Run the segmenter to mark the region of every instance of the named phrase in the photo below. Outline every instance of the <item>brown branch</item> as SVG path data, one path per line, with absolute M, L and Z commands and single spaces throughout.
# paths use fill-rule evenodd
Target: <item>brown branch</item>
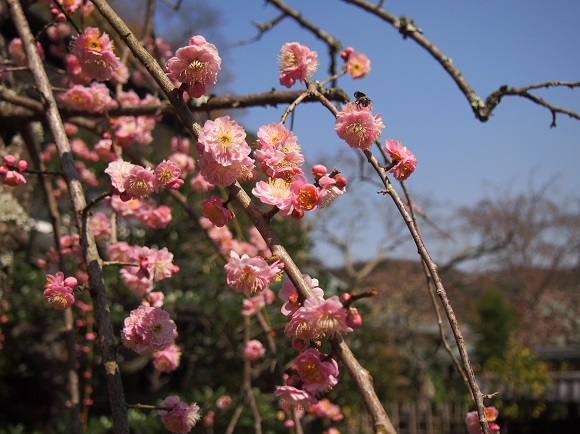
M 345 2 L 356 6 L 368 12 L 389 23 L 401 33 L 405 39 L 408 38 L 413 40 L 427 51 L 448 73 L 467 99 L 476 118 L 482 122 L 486 122 L 504 95 L 516 95 L 524 97 L 543 107 L 547 108 L 552 114 L 551 128 L 556 125 L 555 118 L 558 112 L 580 120 L 580 114 L 564 108 L 553 106 L 542 99 L 529 94 L 527 90 L 544 87 L 559 86 L 578 87 L 578 83 L 556 82 L 540 83 L 517 89 L 502 86 L 499 90 L 492 93 L 484 100 L 478 96 L 468 83 L 461 72 L 443 52 L 432 42 L 423 35 L 422 30 L 415 26 L 413 21 L 404 16 L 399 18 L 382 9 L 381 4 L 376 5 L 366 0 L 342 0 Z
M 95 318 L 98 328 L 98 339 L 102 354 L 102 364 L 105 370 L 107 386 L 114 428 L 117 434 L 129 434 L 126 402 L 117 361 L 116 344 L 107 302 L 99 257 L 95 241 L 89 228 L 81 233 L 81 243 L 89 277 L 89 288 L 94 306 Z M 65 173 L 70 199 L 73 206 L 77 227 L 81 228 L 81 216 L 86 203 L 82 186 L 74 164 L 70 147 L 46 71 L 35 46 L 35 42 L 22 8 L 18 0 L 7 0 L 13 21 L 22 40 L 32 75 L 45 107 L 47 120 L 60 156 L 62 169 Z
M 301 299 L 312 298 L 314 295 L 311 288 L 305 281 L 300 270 L 286 250 L 257 206 L 253 204 L 250 198 L 237 182 L 228 187 L 229 196 L 236 199 L 246 214 L 259 231 L 268 245 L 273 255 L 277 256 L 284 264 L 284 270 L 296 288 Z M 349 375 L 359 391 L 372 418 L 375 432 L 394 434 L 395 430 L 374 390 L 371 376 L 367 370 L 362 367 L 341 337 L 336 337 L 329 340 L 334 352 L 345 367 Z

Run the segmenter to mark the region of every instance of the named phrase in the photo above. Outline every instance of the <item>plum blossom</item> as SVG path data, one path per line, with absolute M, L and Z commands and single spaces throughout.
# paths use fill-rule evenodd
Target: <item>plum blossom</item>
M 125 346 L 142 355 L 164 350 L 174 343 L 175 338 L 177 335 L 176 325 L 167 312 L 159 308 L 141 305 L 136 309 L 130 312 L 130 316 L 125 319 L 121 337 Z
M 479 417 L 477 411 L 473 411 L 468 413 L 466 417 L 465 422 L 467 428 L 468 434 L 482 434 L 483 431 L 479 422 Z M 485 407 L 485 415 L 488 422 L 491 433 L 494 434 L 499 432 L 500 428 L 495 422 L 498 416 L 499 412 L 495 407 Z
M 309 348 L 295 358 L 294 363 L 303 383 L 302 388 L 306 391 L 315 396 L 319 393 L 325 393 L 339 382 L 336 377 L 338 376 L 338 366 L 335 360 L 320 352 L 314 348 Z
M 249 361 L 253 362 L 264 356 L 265 352 L 265 349 L 262 344 L 259 340 L 249 340 L 244 349 L 244 358 Z
M 172 344 L 164 350 L 153 353 L 153 364 L 156 370 L 167 373 L 174 371 L 178 368 L 180 362 L 180 358 L 182 354 L 179 347 L 175 344 Z
M 157 166 L 154 170 L 154 172 L 156 183 L 156 187 L 157 191 L 160 187 L 170 190 L 176 190 L 185 182 L 180 178 L 181 174 L 181 170 L 179 166 L 174 162 L 170 160 L 165 160 L 160 163 Z
M 201 153 L 212 158 L 216 162 L 225 165 L 232 161 L 238 161 L 249 155 L 251 150 L 245 139 L 246 134 L 243 128 L 234 120 L 230 120 L 229 116 L 223 116 L 218 118 L 214 121 L 210 120 L 206 121 L 198 139 L 198 147 Z
M 308 408 L 312 404 L 316 403 L 316 399 L 312 395 L 305 391 L 297 388 L 293 386 L 276 386 L 274 394 L 279 400 L 280 406 L 285 409 L 304 408 Z
M 116 102 L 111 98 L 109 90 L 103 83 L 99 83 L 93 82 L 89 88 L 78 84 L 74 86 L 58 97 L 58 98 L 66 107 L 75 110 L 94 112 L 102 112 L 107 108 L 117 106 Z
M 82 33 L 74 38 L 72 46 L 73 50 L 72 54 L 76 57 L 81 67 L 83 74 L 88 77 L 100 81 L 105 81 L 110 79 L 114 71 L 119 68 L 120 62 L 119 58 L 113 53 L 113 44 L 110 40 L 109 36 L 105 33 L 102 34 L 98 28 L 88 27 Z
M 187 46 L 179 48 L 176 52 L 174 57 L 170 58 L 166 63 L 166 70 L 169 77 L 170 78 L 186 85 L 187 92 L 194 98 L 199 98 L 205 94 L 207 86 L 214 85 L 217 81 L 217 74 L 220 69 L 221 61 L 217 48 L 212 44 L 207 42 L 203 36 L 196 35 L 192 37 L 189 41 Z
M 354 79 L 364 78 L 371 70 L 370 61 L 368 57 L 364 54 L 356 51 L 351 47 L 347 47 L 341 54 L 346 63 L 345 67 L 350 77 Z
M 410 151 L 397 140 L 386 140 L 386 146 L 382 148 L 388 153 L 392 160 L 392 166 L 389 170 L 397 180 L 402 181 L 406 180 L 411 175 L 415 169 L 417 164 L 416 158 L 411 151 Z
M 338 333 L 345 332 L 352 332 L 346 321 L 347 317 L 347 310 L 345 309 L 337 296 L 333 296 L 326 300 L 321 300 L 315 297 L 306 299 L 303 306 L 298 309 L 293 315 L 285 330 L 288 336 L 306 340 L 324 336 L 331 337 Z
M 327 398 L 325 398 L 318 401 L 318 403 L 314 404 L 309 407 L 308 412 L 316 417 L 329 419 L 333 421 L 337 422 L 341 421 L 344 417 L 340 410 L 339 406 L 330 402 Z
M 11 186 L 16 186 L 27 182 L 25 177 L 20 173 L 26 170 L 28 166 L 27 160 L 21 160 L 17 161 L 15 157 L 10 154 L 8 154 L 3 157 L 3 162 L 0 166 L 0 182 L 6 185 Z
M 381 130 L 385 127 L 380 114 L 373 116 L 370 104 L 366 107 L 362 105 L 358 105 L 354 102 L 350 102 L 343 106 L 342 110 L 337 114 L 335 126 L 335 130 L 338 136 L 347 142 L 351 147 L 366 150 L 377 140 L 381 133 Z
M 64 310 L 71 306 L 75 301 L 73 293 L 73 289 L 77 286 L 78 282 L 76 278 L 71 276 L 71 277 L 64 278 L 64 273 L 59 271 L 55 275 L 47 274 L 47 281 L 44 287 L 43 298 L 54 308 L 60 310 Z
M 8 49 L 9 54 L 17 65 L 18 66 L 28 66 L 28 61 L 23 45 L 21 38 L 13 38 L 9 44 Z M 40 43 L 36 41 L 36 47 L 39 55 L 43 61 L 45 57 L 43 48 Z
M 216 405 L 217 409 L 222 410 L 224 410 L 228 408 L 232 402 L 232 398 L 228 395 L 221 395 L 216 401 Z
M 285 44 L 280 48 L 279 58 L 280 84 L 286 87 L 290 88 L 297 80 L 304 84 L 304 80 L 309 79 L 316 71 L 318 64 L 316 51 L 312 51 L 307 47 L 295 42 Z
M 201 203 L 203 215 L 211 221 L 216 227 L 221 227 L 231 221 L 235 218 L 235 214 L 226 207 L 222 199 L 212 196 L 211 198 L 206 200 Z
M 278 295 L 279 297 L 284 303 L 281 309 L 282 314 L 287 316 L 291 315 L 298 310 L 301 305 L 296 287 L 290 279 L 287 279 L 282 285 Z M 323 301 L 324 291 L 320 288 L 318 279 L 313 278 L 307 274 L 303 274 L 303 278 L 313 291 L 315 297 Z
M 224 266 L 227 276 L 227 284 L 235 290 L 248 294 L 265 290 L 276 277 L 283 268 L 283 263 L 277 260 L 270 264 L 267 261 L 260 257 L 251 258 L 245 254 L 240 257 L 235 251 L 231 251 L 228 263 Z
M 165 428 L 169 431 L 176 434 L 188 434 L 201 418 L 201 414 L 199 406 L 196 404 L 188 405 L 180 400 L 179 396 L 170 396 L 165 398 L 162 404 L 162 407 L 171 409 L 169 410 L 158 410 L 157 413 L 162 418 L 162 422 Z

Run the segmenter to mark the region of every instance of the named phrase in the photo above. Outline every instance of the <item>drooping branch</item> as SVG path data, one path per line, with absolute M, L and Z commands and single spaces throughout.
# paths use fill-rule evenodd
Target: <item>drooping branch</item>
M 560 82 L 556 81 L 545 83 L 540 83 L 518 88 L 510 88 L 506 85 L 502 86 L 496 91 L 491 93 L 485 100 L 478 96 L 462 74 L 449 57 L 444 54 L 434 43 L 424 36 L 422 31 L 412 20 L 405 16 L 397 17 L 382 8 L 382 4 L 376 5 L 367 0 L 342 0 L 345 2 L 356 6 L 368 12 L 389 23 L 401 33 L 404 38 L 413 40 L 427 51 L 448 73 L 467 99 L 476 118 L 482 122 L 486 122 L 491 116 L 493 111 L 500 102 L 502 97 L 508 95 L 516 95 L 526 98 L 535 103 L 550 110 L 552 117 L 551 127 L 556 126 L 556 113 L 562 113 L 580 121 L 580 114 L 568 109 L 555 106 L 540 98 L 529 93 L 529 90 L 545 87 L 564 86 L 575 88 L 580 86 L 580 82 Z
M 116 344 L 109 311 L 102 274 L 102 270 L 95 240 L 89 228 L 83 226 L 82 213 L 86 205 L 85 195 L 73 159 L 70 146 L 48 77 L 44 68 L 43 63 L 36 49 L 35 41 L 19 0 L 7 0 L 12 18 L 22 41 L 27 56 L 30 69 L 45 108 L 47 121 L 59 153 L 62 169 L 65 174 L 70 199 L 73 206 L 75 219 L 81 235 L 81 243 L 89 277 L 89 288 L 94 306 L 95 319 L 98 327 L 98 340 L 102 355 L 102 364 L 105 370 L 107 386 L 114 428 L 117 434 L 128 434 L 129 430 L 126 403 L 117 360 Z

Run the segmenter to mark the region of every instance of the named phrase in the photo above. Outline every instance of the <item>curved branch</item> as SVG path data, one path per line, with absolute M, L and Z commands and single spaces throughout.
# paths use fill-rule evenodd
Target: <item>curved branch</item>
M 551 128 L 556 126 L 556 113 L 562 113 L 580 121 L 580 114 L 570 110 L 552 105 L 542 99 L 528 93 L 528 90 L 544 87 L 560 86 L 579 87 L 580 83 L 556 82 L 540 83 L 521 88 L 510 88 L 502 85 L 499 90 L 492 93 L 483 101 L 471 87 L 460 71 L 452 62 L 451 58 L 447 57 L 436 45 L 423 35 L 422 30 L 416 26 L 412 20 L 404 16 L 399 18 L 389 13 L 381 7 L 382 3 L 376 5 L 366 0 L 342 0 L 347 3 L 352 4 L 368 12 L 389 23 L 401 33 L 405 39 L 411 39 L 424 48 L 448 73 L 467 99 L 473 112 L 478 120 L 485 122 L 489 119 L 493 111 L 504 95 L 517 95 L 527 98 L 535 103 L 548 109 L 552 114 Z

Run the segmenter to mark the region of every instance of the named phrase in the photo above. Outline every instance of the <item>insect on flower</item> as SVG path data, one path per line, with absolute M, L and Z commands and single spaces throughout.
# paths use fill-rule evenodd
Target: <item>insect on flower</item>
M 371 104 L 371 100 L 363 92 L 359 91 L 355 91 L 354 94 L 355 99 L 356 97 L 356 105 L 359 106 L 367 107 Z

